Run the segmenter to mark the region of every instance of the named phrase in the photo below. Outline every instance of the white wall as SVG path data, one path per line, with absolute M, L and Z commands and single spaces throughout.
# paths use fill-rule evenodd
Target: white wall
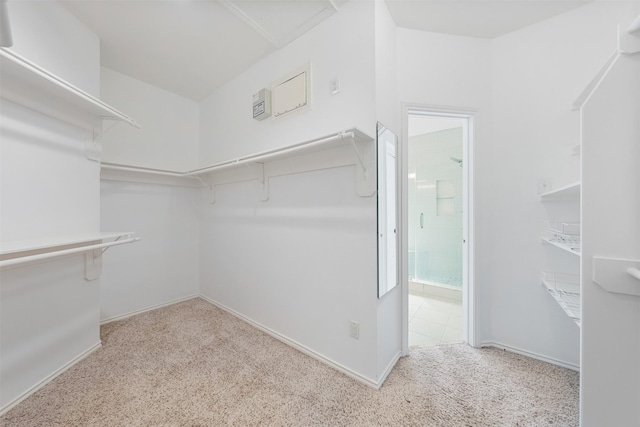
M 377 355 L 377 303 L 376 202 L 374 197 L 358 197 L 355 191 L 355 166 L 347 166 L 271 178 L 269 201 L 261 202 L 253 182 L 216 186 L 216 203 L 205 208 L 201 226 L 200 265 L 202 294 L 262 325 L 370 382 L 376 383 L 379 373 Z M 375 76 L 374 4 L 366 2 L 348 2 L 336 14 L 287 46 L 264 59 L 213 94 L 201 104 L 200 163 L 205 165 L 300 142 L 356 127 L 374 138 L 376 117 Z M 251 118 L 251 94 L 305 63 L 312 65 L 312 110 L 277 119 L 271 118 L 259 122 Z M 360 322 L 360 338 L 356 340 L 349 336 L 349 320 Z M 331 96 L 329 89 L 329 80 L 339 77 L 341 93 Z M 315 161 L 312 156 L 305 161 L 311 165 Z M 282 166 L 296 159 L 282 161 Z
M 134 231 L 142 239 L 135 244 L 126 246 L 123 250 L 111 249 L 104 254 L 100 299 L 100 318 L 104 321 L 194 295 L 199 294 L 198 267 L 200 198 L 198 189 L 163 185 L 106 181 L 101 181 L 101 221 L 103 231 Z
M 556 261 L 565 254 L 552 255 L 552 248 L 541 246 L 539 238 L 547 220 L 566 220 L 566 216 L 577 217 L 577 213 L 563 209 L 554 204 L 541 204 L 537 195 L 537 183 L 540 178 L 552 178 L 555 188 L 579 179 L 579 159 L 571 156 L 571 148 L 579 143 L 580 128 L 578 112 L 571 112 L 571 105 L 616 47 L 616 24 L 634 18 L 632 4 L 617 2 L 596 2 L 499 38 L 494 41 L 493 66 L 494 136 L 485 147 L 493 154 L 492 167 L 486 169 L 483 181 L 486 190 L 483 205 L 485 230 L 490 230 L 484 248 L 486 265 L 492 268 L 481 268 L 483 282 L 491 285 L 491 340 L 575 366 L 579 366 L 579 329 L 562 312 L 539 284 L 540 269 L 548 268 L 575 270 L 578 260 Z
M 102 100 L 132 117 L 142 126 L 141 130 L 125 125 L 114 126 L 103 138 L 103 162 L 117 163 L 161 169 L 183 171 L 195 169 L 197 165 L 198 147 L 198 138 L 199 104 L 159 88 L 103 67 L 101 75 Z
M 376 380 L 376 232 L 375 199 L 355 195 L 354 167 L 350 166 L 271 178 L 269 201 L 262 202 L 253 181 L 216 187 L 216 204 L 208 205 L 203 201 L 204 210 L 201 227 L 201 292 L 209 298 L 347 368 L 368 379 Z M 360 340 L 349 338 L 349 320 L 360 322 Z
M 374 28 L 373 5 L 366 2 L 349 2 L 340 8 L 339 12 L 288 45 L 268 56 L 215 92 L 201 103 L 199 162 L 204 166 L 271 149 L 282 147 L 335 133 L 355 126 L 370 136 L 375 134 L 375 83 L 373 70 L 375 65 L 373 32 Z M 256 121 L 252 117 L 252 94 L 263 88 L 270 88 L 273 82 L 307 63 L 312 63 L 312 110 L 287 116 Z M 341 93 L 331 96 L 328 83 L 335 77 L 340 78 Z
M 391 17 L 384 1 L 375 1 L 375 70 L 374 68 L 376 87 L 376 120 L 384 125 L 398 137 L 401 131 L 397 112 L 399 108 L 396 89 L 396 27 Z M 396 287 L 378 300 L 377 327 L 378 364 L 377 369 L 378 375 L 382 375 L 390 366 L 396 356 L 401 352 L 402 324 L 402 285 Z M 396 164 L 396 172 L 398 168 Z
M 94 96 L 100 98 L 100 42 L 98 36 L 91 31 L 55 1 L 12 1 L 7 2 L 9 12 L 10 22 L 14 44 L 11 49 L 35 63 L 50 71 L 73 85 Z
M 475 198 L 475 241 L 470 243 L 475 246 L 477 271 L 475 281 L 477 310 L 476 314 L 477 338 L 478 342 L 490 339 L 491 334 L 489 284 L 484 278 L 484 269 L 493 268 L 488 265 L 485 254 L 491 248 L 491 233 L 485 226 L 486 216 L 490 214 L 481 203 L 487 192 L 493 191 L 484 184 L 484 175 L 492 166 L 493 153 L 486 147 L 491 137 L 491 41 L 487 40 L 447 35 L 397 28 L 397 87 L 399 103 L 478 109 L 475 116 L 474 163 L 474 175 L 471 180 L 474 186 Z M 402 129 L 402 161 L 404 172 L 408 171 L 407 145 L 407 129 Z M 406 186 L 403 190 L 403 200 L 408 200 L 408 192 Z M 403 221 L 407 223 L 408 219 L 405 214 Z M 406 261 L 403 269 L 409 269 Z M 407 211 L 406 201 L 403 210 Z
M 603 287 L 625 284 L 630 289 L 638 289 L 639 281 L 625 275 L 627 267 L 640 266 L 639 261 L 620 264 L 613 268 L 617 275 L 606 280 L 599 277 L 604 268 L 593 265 L 592 257 L 607 257 L 618 259 L 640 260 L 640 175 L 637 161 L 640 157 L 640 127 L 637 120 L 640 114 L 640 54 L 619 57 L 619 59 L 583 108 L 583 178 L 582 197 L 583 209 L 582 318 L 581 425 L 585 427 L 605 425 L 636 426 L 640 421 L 640 363 L 640 296 L 608 292 Z
M 153 184 L 111 181 L 104 172 L 100 188 L 102 229 L 109 231 L 134 231 L 142 240 L 123 251 L 111 251 L 105 255 L 101 291 L 101 320 L 106 321 L 198 294 L 199 206 L 199 192 L 193 188 L 174 186 L 160 182 Z M 101 77 L 102 99 L 135 119 L 143 127 L 139 129 L 124 125 L 115 126 L 103 138 L 103 162 L 107 162 L 179 171 L 193 170 L 197 167 L 199 120 L 199 104 L 141 81 L 103 67 Z
M 0 138 L 2 143 L 0 194 L 1 206 L 0 239 L 2 243 L 15 240 L 44 238 L 99 231 L 99 163 L 87 160 L 84 154 L 85 131 L 7 101 L 1 100 Z M 0 283 L 0 412 L 57 371 L 99 344 L 99 280 L 88 282 L 84 279 L 84 256 L 76 255 L 1 270 Z M 84 90 L 95 94 L 99 93 L 99 40 L 56 2 L 9 2 L 16 52 L 45 67 Z
M 376 98 L 376 115 L 377 121 L 381 122 L 390 130 L 398 136 L 401 132 L 398 111 L 400 107 L 397 99 L 396 82 L 396 67 L 397 63 L 396 42 L 396 26 L 390 15 L 385 2 L 381 0 L 376 0 L 375 5 L 375 68 L 376 90 L 375 94 Z

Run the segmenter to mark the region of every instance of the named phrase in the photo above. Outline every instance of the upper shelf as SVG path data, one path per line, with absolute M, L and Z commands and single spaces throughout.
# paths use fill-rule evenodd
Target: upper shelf
M 544 201 L 561 201 L 580 200 L 580 191 L 581 185 L 580 181 L 578 181 L 573 183 L 559 188 L 551 191 L 540 194 L 541 200 Z
M 4 48 L 0 48 L 0 97 L 19 104 L 44 114 L 86 129 L 94 129 L 101 120 L 108 120 L 125 122 L 135 127 L 141 128 L 134 120 L 98 99 L 83 91 L 12 51 Z

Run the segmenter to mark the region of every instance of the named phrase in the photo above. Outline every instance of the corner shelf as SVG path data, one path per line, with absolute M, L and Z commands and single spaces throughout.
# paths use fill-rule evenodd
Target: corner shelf
M 2 75 L 0 82 L 0 97 L 73 125 L 92 130 L 103 120 L 125 122 L 135 127 L 141 128 L 134 120 L 119 111 L 14 52 L 5 48 L 0 48 L 0 68 Z M 96 139 L 101 135 L 93 136 Z
M 543 272 L 541 282 L 545 287 L 554 300 L 558 303 L 565 313 L 579 326 L 581 326 L 581 312 L 580 289 L 580 284 L 579 275 L 554 273 L 548 272 Z
M 580 199 L 581 182 L 579 181 L 573 183 L 559 188 L 554 190 L 540 194 L 541 201 L 575 201 Z

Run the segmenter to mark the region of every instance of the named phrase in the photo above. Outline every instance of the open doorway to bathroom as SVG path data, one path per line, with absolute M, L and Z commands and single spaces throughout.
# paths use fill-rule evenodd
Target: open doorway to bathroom
M 408 273 L 408 345 L 435 345 L 468 341 L 468 286 L 469 256 L 468 252 L 469 220 L 469 176 L 468 165 L 472 116 L 419 109 L 408 109 L 407 150 L 408 155 L 407 184 Z

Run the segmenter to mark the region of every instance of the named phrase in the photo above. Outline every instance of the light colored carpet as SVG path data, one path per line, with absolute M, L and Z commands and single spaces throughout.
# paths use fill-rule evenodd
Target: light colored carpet
M 0 418 L 0 425 L 7 426 L 361 426 L 578 426 L 578 373 L 497 349 L 476 350 L 462 344 L 411 349 L 410 356 L 401 359 L 380 390 L 367 387 L 278 341 L 201 299 L 194 299 L 103 326 L 101 330 L 103 347 L 44 387 Z

